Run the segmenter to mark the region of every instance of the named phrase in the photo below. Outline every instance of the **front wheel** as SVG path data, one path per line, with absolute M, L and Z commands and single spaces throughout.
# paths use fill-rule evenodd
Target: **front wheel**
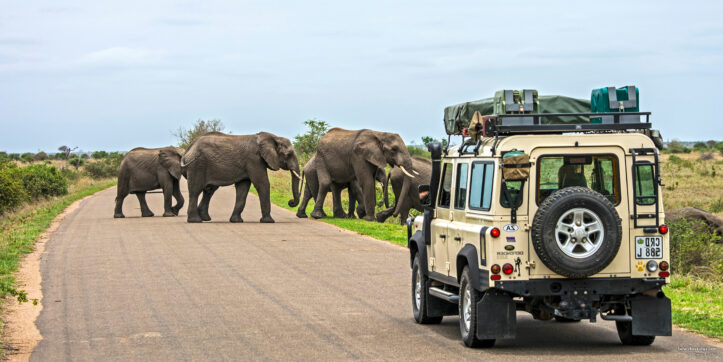
M 414 258 L 412 272 L 412 298 L 413 314 L 417 323 L 424 324 L 440 324 L 443 318 L 442 316 L 430 317 L 427 314 L 427 301 L 429 297 L 427 285 L 427 279 L 422 271 L 418 252 Z
M 459 292 L 459 302 L 460 330 L 465 345 L 469 347 L 492 347 L 495 343 L 496 339 L 479 339 L 476 337 L 477 327 L 477 304 L 481 298 L 480 293 L 471 286 L 468 267 L 464 267 L 462 275 Z

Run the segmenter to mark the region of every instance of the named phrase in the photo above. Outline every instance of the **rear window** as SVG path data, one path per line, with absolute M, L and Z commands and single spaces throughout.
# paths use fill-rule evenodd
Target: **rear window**
M 636 165 L 635 182 L 635 194 L 639 196 L 636 200 L 637 205 L 651 205 L 655 203 L 656 199 L 655 191 L 654 172 L 652 164 L 644 164 L 642 165 Z
M 467 178 L 468 164 L 464 163 L 459 163 L 457 169 L 457 176 L 455 194 L 455 209 L 463 209 L 465 208 L 467 192 Z
M 537 202 L 541 203 L 546 198 L 559 189 L 575 186 L 587 187 L 607 197 L 611 203 L 618 204 L 620 200 L 618 165 L 618 159 L 612 155 L 566 155 L 564 156 L 543 156 L 539 158 L 538 169 Z

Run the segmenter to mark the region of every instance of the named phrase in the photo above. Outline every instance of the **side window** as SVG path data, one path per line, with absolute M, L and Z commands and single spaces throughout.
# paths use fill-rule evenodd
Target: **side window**
M 634 181 L 635 192 L 637 196 L 647 196 L 649 197 L 636 198 L 635 202 L 639 205 L 651 205 L 655 203 L 655 184 L 653 176 L 653 164 L 636 165 L 635 176 L 637 177 Z
M 445 163 L 442 175 L 442 180 L 441 187 L 439 193 L 438 207 L 449 208 L 450 206 L 450 202 L 452 179 L 452 165 L 449 163 Z
M 457 172 L 455 194 L 455 209 L 464 209 L 466 204 L 467 190 L 468 163 L 461 163 L 457 165 Z
M 494 164 L 490 162 L 475 162 L 472 166 L 469 199 L 469 204 L 470 208 L 480 210 L 489 210 L 491 206 L 494 175 Z

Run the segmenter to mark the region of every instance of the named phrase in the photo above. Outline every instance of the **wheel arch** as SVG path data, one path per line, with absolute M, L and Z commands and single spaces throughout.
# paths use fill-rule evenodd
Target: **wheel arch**
M 488 272 L 479 270 L 479 262 L 477 250 L 475 246 L 471 244 L 466 244 L 456 256 L 456 260 L 457 280 L 459 284 L 460 280 L 465 265 L 469 268 L 470 279 L 470 283 L 474 289 L 481 291 L 489 287 L 488 276 Z
M 414 257 L 419 252 L 420 266 L 424 275 L 428 275 L 428 270 L 426 250 L 423 233 L 418 229 L 408 240 L 408 247 L 410 251 L 410 267 L 413 267 Z

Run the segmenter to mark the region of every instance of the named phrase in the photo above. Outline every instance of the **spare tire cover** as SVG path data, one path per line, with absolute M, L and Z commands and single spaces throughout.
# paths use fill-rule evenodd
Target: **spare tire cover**
M 570 278 L 583 278 L 598 273 L 610 264 L 617 254 L 621 244 L 622 230 L 621 221 L 615 208 L 605 196 L 593 190 L 583 187 L 568 187 L 555 192 L 543 201 L 533 219 L 531 239 L 535 251 L 544 265 L 554 272 Z

